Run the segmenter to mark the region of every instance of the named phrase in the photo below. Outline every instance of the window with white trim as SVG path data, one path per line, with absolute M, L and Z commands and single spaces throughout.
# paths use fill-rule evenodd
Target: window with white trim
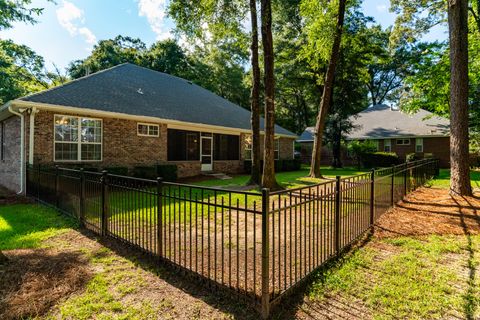
M 245 148 L 245 160 L 252 160 L 252 137 L 251 135 L 247 135 L 245 138 L 244 144 Z
M 410 145 L 410 139 L 397 139 L 396 142 L 397 145 Z
M 274 156 L 275 160 L 279 160 L 279 151 L 280 139 L 276 138 L 278 139 L 275 139 L 274 144 Z
M 55 115 L 54 124 L 54 161 L 102 161 L 102 119 L 97 119 L 69 116 Z
M 389 139 L 385 139 L 384 142 L 384 152 L 391 152 L 392 148 L 391 150 L 391 140 Z
M 159 137 L 159 125 L 154 124 L 138 123 L 137 126 L 137 135 L 140 136 L 155 137 Z
M 418 138 L 414 139 L 416 140 L 416 147 L 415 149 L 417 153 L 419 153 L 423 152 L 423 138 Z

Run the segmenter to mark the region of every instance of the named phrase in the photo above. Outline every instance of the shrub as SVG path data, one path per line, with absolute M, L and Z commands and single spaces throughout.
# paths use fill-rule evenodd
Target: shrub
M 278 172 L 292 171 L 296 171 L 301 169 L 301 159 L 286 159 L 282 160 L 275 160 L 275 171 Z M 251 169 L 252 161 L 250 160 L 245 160 L 244 163 L 244 172 L 247 173 L 251 173 Z M 263 167 L 263 161 L 261 161 L 261 170 Z
M 133 168 L 133 176 L 137 178 L 148 179 L 154 180 L 158 177 L 157 172 L 157 170 L 155 166 L 138 166 Z
M 108 171 L 108 173 L 116 175 L 127 176 L 129 172 L 128 168 L 126 167 L 107 167 L 103 169 Z
M 177 180 L 177 166 L 172 164 L 161 164 L 163 165 L 158 165 L 157 164 L 156 169 L 158 176 L 158 177 L 162 177 L 165 181 L 168 181 L 173 182 Z
M 410 162 L 414 161 L 419 160 L 419 157 L 414 153 L 410 153 L 406 155 L 406 162 Z
M 366 168 L 381 167 L 388 167 L 396 165 L 400 163 L 400 159 L 395 153 L 381 152 L 374 152 L 372 153 L 366 153 L 361 155 L 361 161 L 362 165 Z
M 375 153 L 377 150 L 377 145 L 373 142 L 369 140 L 367 140 L 363 142 L 355 141 L 348 143 L 347 148 L 348 152 L 353 158 L 357 164 L 358 168 L 362 166 L 362 156 L 369 153 Z

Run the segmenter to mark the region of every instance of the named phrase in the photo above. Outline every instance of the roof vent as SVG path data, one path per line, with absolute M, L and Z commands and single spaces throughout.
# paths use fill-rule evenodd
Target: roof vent
M 137 91 L 137 93 L 144 95 L 142 94 L 144 94 L 141 88 L 140 87 Z
M 187 81 L 188 84 L 192 85 L 193 84 L 192 81 Z

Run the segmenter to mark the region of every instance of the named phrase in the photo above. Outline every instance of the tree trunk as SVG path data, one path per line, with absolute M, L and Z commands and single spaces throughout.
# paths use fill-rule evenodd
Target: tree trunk
M 274 91 L 275 87 L 274 80 L 274 63 L 273 48 L 272 23 L 271 0 L 261 0 L 261 18 L 262 24 L 261 28 L 264 59 L 264 75 L 265 97 L 264 146 L 264 161 L 262 181 L 262 186 L 273 190 L 280 189 L 275 176 L 274 159 L 275 110 L 274 97 Z
M 448 18 L 450 42 L 450 59 L 451 69 L 450 92 L 450 132 L 451 130 L 450 145 L 451 176 L 450 185 L 450 193 L 458 195 L 467 196 L 472 195 L 472 190 L 470 182 L 469 165 L 468 100 L 469 85 L 468 74 L 468 0 L 448 0 Z
M 8 259 L 2 252 L 1 250 L 0 253 L 0 265 L 5 264 L 8 260 Z
M 346 7 L 346 0 L 340 0 L 339 3 L 337 23 L 329 65 L 327 70 L 323 92 L 314 133 L 314 142 L 310 172 L 310 176 L 316 178 L 322 178 L 320 167 L 321 159 L 321 152 L 323 141 L 323 135 L 326 117 L 327 115 L 333 92 L 335 73 L 336 66 L 339 58 L 341 39 Z
M 333 158 L 332 167 L 335 168 L 342 168 L 343 166 L 341 159 L 341 130 L 340 125 L 337 126 L 336 122 L 334 125 L 336 126 L 335 130 L 334 137 L 332 144 L 332 152 Z
M 253 77 L 251 95 L 251 112 L 252 144 L 251 157 L 252 161 L 251 174 L 249 184 L 260 185 L 261 181 L 260 134 L 260 74 L 258 46 L 258 30 L 257 15 L 256 0 L 250 0 L 250 10 L 252 27 L 251 46 L 251 53 L 252 73 Z

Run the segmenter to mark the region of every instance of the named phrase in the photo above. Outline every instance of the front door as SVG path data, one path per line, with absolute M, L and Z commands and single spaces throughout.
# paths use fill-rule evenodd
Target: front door
M 204 171 L 212 171 L 213 169 L 213 147 L 212 149 L 213 142 L 213 138 L 210 136 L 202 136 L 201 139 L 201 170 Z

